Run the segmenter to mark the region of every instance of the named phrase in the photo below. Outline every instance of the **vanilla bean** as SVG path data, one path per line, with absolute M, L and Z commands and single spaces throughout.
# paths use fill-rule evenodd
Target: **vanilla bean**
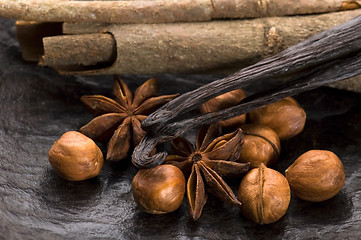
M 289 96 L 327 84 L 354 76 L 361 73 L 361 15 L 343 24 L 314 36 L 294 46 L 289 48 L 277 55 L 259 62 L 241 70 L 230 76 L 216 81 L 184 94 L 173 100 L 150 115 L 142 123 L 142 127 L 147 130 L 148 134 L 134 150 L 132 158 L 132 162 L 139 168 L 150 167 L 162 163 L 167 154 L 163 152 L 150 156 L 150 153 L 158 143 L 163 142 L 181 134 L 188 129 L 212 122 L 222 120 L 248 112 L 254 109 Z M 243 87 L 252 81 L 265 79 L 275 80 L 280 79 L 288 79 L 285 83 L 276 88 L 264 91 L 244 99 L 239 105 L 219 112 L 205 114 L 194 118 L 177 121 L 183 114 L 198 107 L 204 102 L 216 96 L 235 89 Z
M 162 132 L 166 135 L 172 135 L 177 136 L 183 133 L 186 129 L 199 127 L 204 124 L 209 124 L 213 122 L 229 119 L 251 111 L 257 108 L 280 100 L 286 97 L 324 85 L 347 78 L 348 75 L 353 76 L 361 73 L 361 52 L 348 58 L 338 59 L 337 61 L 333 61 L 321 66 L 317 70 L 305 75 L 302 75 L 302 78 L 292 82 L 292 84 L 288 84 L 278 88 L 271 89 L 267 91 L 256 94 L 246 98 L 237 105 L 233 107 L 217 112 L 209 113 L 181 121 L 168 124 L 157 130 Z
M 361 50 L 361 15 L 343 24 L 314 36 L 298 44 L 291 47 L 280 53 L 241 70 L 232 75 L 203 86 L 190 92 L 184 94 L 175 99 L 148 116 L 142 123 L 142 127 L 148 131 L 158 132 L 161 127 L 178 117 L 182 114 L 198 107 L 204 102 L 216 96 L 235 89 L 243 87 L 255 81 L 267 80 L 286 78 L 290 82 L 303 77 L 307 78 L 310 71 L 316 68 L 320 70 L 320 75 L 324 70 L 333 67 L 327 67 L 329 62 L 339 59 L 345 58 Z

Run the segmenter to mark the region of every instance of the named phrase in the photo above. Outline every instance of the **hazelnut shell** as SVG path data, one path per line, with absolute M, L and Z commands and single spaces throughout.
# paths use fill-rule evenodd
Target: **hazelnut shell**
M 324 150 L 311 150 L 298 157 L 295 161 L 285 172 L 286 177 L 290 185 L 292 192 L 298 197 L 306 201 L 317 202 L 323 201 L 331 198 L 339 193 L 345 182 L 345 177 L 343 165 L 340 159 L 332 152 Z
M 288 97 L 284 99 L 257 109 L 249 113 L 248 115 L 250 122 L 255 123 L 266 125 L 272 128 L 278 135 L 281 140 L 285 140 L 295 136 L 300 133 L 303 129 L 306 121 L 306 114 L 302 107 L 298 104 L 296 100 L 291 97 Z
M 179 208 L 183 200 L 185 192 L 185 178 L 181 170 L 173 165 L 166 164 L 164 165 L 160 165 L 153 168 L 139 170 L 133 179 L 132 184 L 133 197 L 139 208 L 148 213 L 155 214 L 162 214 L 172 212 Z
M 286 212 L 288 208 L 290 200 L 290 190 L 289 185 L 285 177 L 280 173 L 275 170 L 268 168 L 262 163 L 258 168 L 254 168 L 245 175 L 240 185 L 238 193 L 238 198 L 242 204 L 241 210 L 245 217 L 259 224 L 267 224 L 275 222 L 281 218 Z
M 70 131 L 63 134 L 52 146 L 48 154 L 50 163 L 53 168 L 58 174 L 61 177 L 67 180 L 74 181 L 79 181 L 91 178 L 97 176 L 102 168 L 104 160 L 102 152 L 92 139 L 79 132 L 74 131 Z
M 241 89 L 237 89 L 232 91 L 231 91 L 213 98 L 201 105 L 200 109 L 202 113 L 216 112 L 237 105 L 240 101 L 246 97 L 246 96 L 245 92 Z M 233 128 L 238 127 L 246 122 L 246 114 L 241 115 L 227 120 L 221 121 L 219 123 L 222 128 Z
M 241 148 L 239 162 L 250 162 L 250 167 L 253 168 L 258 167 L 263 162 L 266 166 L 270 166 L 278 160 L 281 148 L 280 140 L 278 136 L 271 128 L 264 125 L 256 124 L 248 124 L 241 127 L 244 133 L 243 143 Z

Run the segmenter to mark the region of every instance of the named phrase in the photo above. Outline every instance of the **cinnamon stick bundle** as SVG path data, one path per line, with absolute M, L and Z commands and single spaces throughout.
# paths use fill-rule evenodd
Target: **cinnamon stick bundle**
M 286 48 L 296 44 L 313 35 L 347 21 L 361 14 L 361 9 L 356 10 L 308 16 L 276 17 L 258 19 L 166 24 L 130 24 L 126 25 L 118 24 L 64 24 L 63 29 L 68 35 L 53 36 L 44 38 L 44 54 L 42 64 L 53 67 L 62 73 L 81 74 L 142 74 L 206 72 L 224 70 L 232 71 L 249 65 L 267 57 L 278 53 Z M 89 66 L 89 63 L 95 64 L 99 58 L 102 63 L 108 63 L 107 67 Z M 116 48 L 114 55 L 110 53 Z M 88 70 L 84 70 L 84 66 L 88 66 Z
M 295 0 L 291 1 L 283 0 L 265 0 L 261 1 L 249 0 L 192 0 L 170 1 L 164 0 L 144 1 L 74 1 L 22 0 L 12 1 L 6 0 L 0 0 L 0 17 L 4 17 L 19 20 L 23 20 L 47 22 L 86 22 L 125 23 L 159 23 L 182 22 L 209 21 L 213 19 L 226 18 L 250 18 L 304 14 L 321 13 L 361 8 L 361 0 Z

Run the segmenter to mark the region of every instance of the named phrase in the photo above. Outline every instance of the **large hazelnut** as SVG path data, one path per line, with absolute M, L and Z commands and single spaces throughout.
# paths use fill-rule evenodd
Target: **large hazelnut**
M 241 210 L 245 217 L 259 224 L 267 224 L 275 222 L 281 218 L 286 212 L 288 208 L 290 200 L 290 189 L 286 178 L 280 173 L 275 170 L 268 168 L 262 163 L 258 168 L 254 168 L 245 175 L 240 185 L 238 193 L 238 199 L 242 202 Z
M 79 132 L 74 131 L 70 131 L 65 133 L 54 143 L 49 152 L 49 161 L 55 171 L 63 178 L 67 180 L 75 181 L 79 181 L 91 178 L 97 176 L 102 168 L 103 164 L 103 155 L 101 151 L 94 141 L 86 136 Z
M 331 198 L 337 194 L 343 186 L 345 181 L 345 177 L 343 165 L 340 159 L 332 152 L 324 150 L 311 150 L 298 157 L 295 161 L 285 172 L 286 177 L 290 185 L 292 192 L 298 197 L 304 200 L 315 202 L 323 201 Z
M 257 123 L 269 126 L 276 132 L 281 140 L 285 140 L 290 138 L 300 133 L 303 129 L 305 124 L 306 118 L 306 114 L 304 110 L 300 106 L 294 98 L 288 97 L 282 100 L 265 106 L 257 109 L 249 113 L 249 120 L 253 123 Z
M 271 128 L 264 125 L 256 124 L 248 124 L 241 127 L 243 131 L 244 135 L 242 147 L 240 152 L 240 156 L 238 161 L 243 162 L 250 162 L 250 167 L 253 168 L 258 167 L 263 162 L 266 166 L 270 166 L 278 160 L 280 153 L 281 146 L 280 141 L 278 136 Z
M 174 211 L 180 207 L 185 193 L 185 178 L 181 170 L 173 165 L 166 164 L 164 165 L 160 165 L 156 167 L 148 169 L 141 169 L 135 176 L 132 182 L 133 197 L 139 208 L 148 213 L 157 214 L 162 214 Z
M 234 90 L 218 96 L 202 104 L 200 108 L 201 112 L 204 113 L 215 112 L 232 107 L 236 105 L 243 99 L 247 96 L 246 95 L 242 89 L 238 89 Z M 219 123 L 222 128 L 233 128 L 238 127 L 246 122 L 246 114 L 241 115 L 227 120 L 221 121 Z

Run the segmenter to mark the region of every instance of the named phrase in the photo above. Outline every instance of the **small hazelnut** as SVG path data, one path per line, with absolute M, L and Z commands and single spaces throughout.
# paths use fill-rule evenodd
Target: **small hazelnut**
M 240 127 L 243 131 L 244 135 L 242 147 L 240 153 L 239 162 L 250 162 L 250 168 L 258 167 L 263 162 L 266 166 L 270 166 L 278 160 L 280 153 L 281 146 L 280 141 L 278 136 L 271 128 L 264 125 L 256 124 L 248 124 Z
M 259 224 L 267 224 L 275 222 L 281 218 L 286 212 L 288 208 L 290 200 L 290 189 L 286 178 L 280 173 L 275 170 L 267 168 L 262 162 L 259 167 L 251 170 L 243 178 L 238 191 L 238 199 L 242 202 L 241 210 L 245 217 Z
M 172 212 L 179 208 L 183 200 L 185 192 L 185 178 L 181 170 L 173 165 L 166 164 L 164 165 L 160 165 L 153 168 L 139 170 L 133 179 L 132 184 L 133 197 L 139 208 L 148 213 L 155 214 L 162 214 Z
M 92 139 L 91 139 L 79 132 L 74 131 L 70 131 L 65 133 L 54 143 L 49 152 L 49 161 L 54 170 L 59 174 L 59 176 L 67 180 L 74 181 L 79 181 L 91 178 L 97 176 L 102 168 L 104 160 L 102 152 Z
M 269 126 L 276 132 L 281 140 L 285 140 L 297 135 L 303 130 L 306 120 L 306 114 L 304 110 L 300 106 L 294 98 L 288 97 L 282 100 L 265 106 L 257 109 L 253 111 L 248 114 L 249 120 L 253 123 L 257 123 Z
M 201 112 L 204 113 L 215 112 L 232 107 L 236 105 L 243 99 L 247 96 L 246 95 L 242 89 L 238 89 L 234 90 L 218 96 L 202 104 L 200 108 Z M 246 114 L 241 115 L 227 120 L 221 121 L 219 123 L 222 128 L 234 128 L 238 127 L 246 122 Z
M 286 169 L 285 175 L 290 185 L 292 192 L 301 199 L 313 202 L 320 202 L 331 198 L 339 193 L 345 182 L 345 177 L 343 165 L 340 159 L 332 152 L 324 150 L 310 150 L 297 158 L 293 164 Z

